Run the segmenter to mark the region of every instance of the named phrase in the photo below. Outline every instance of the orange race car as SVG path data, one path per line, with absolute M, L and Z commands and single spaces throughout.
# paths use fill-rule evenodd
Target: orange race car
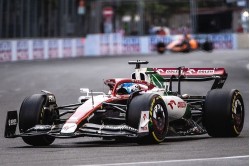
M 213 44 L 212 42 L 207 40 L 203 43 L 200 43 L 195 39 L 190 36 L 192 35 L 186 34 L 181 37 L 180 37 L 176 40 L 173 41 L 168 44 L 166 44 L 163 42 L 158 42 L 156 46 L 156 49 L 158 53 L 162 54 L 166 51 L 168 50 L 172 52 L 182 52 L 187 53 L 191 51 L 196 50 L 212 51 L 213 49 Z

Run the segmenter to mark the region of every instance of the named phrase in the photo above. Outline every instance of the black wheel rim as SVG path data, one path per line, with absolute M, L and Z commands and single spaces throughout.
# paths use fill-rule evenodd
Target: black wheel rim
M 232 113 L 233 111 L 232 115 L 234 126 L 238 133 L 239 132 L 241 131 L 243 126 L 242 127 L 243 122 L 242 124 L 244 116 L 244 115 L 242 102 L 238 99 L 233 103 L 233 108 Z
M 154 128 L 156 133 L 154 134 L 162 134 L 164 132 L 166 120 L 166 116 L 163 108 L 160 104 L 156 104 L 154 107 L 153 112 L 153 118 L 152 116 L 153 126 Z

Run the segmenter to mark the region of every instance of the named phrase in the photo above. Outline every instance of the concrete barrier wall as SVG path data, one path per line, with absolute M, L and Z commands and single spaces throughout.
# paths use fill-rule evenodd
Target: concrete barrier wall
M 249 33 L 241 33 L 237 34 L 237 48 L 240 49 L 249 49 Z
M 27 39 L 5 40 L 0 40 L 0 62 L 16 61 L 31 60 L 42 60 L 60 58 L 69 58 L 87 56 L 120 56 L 128 54 L 150 54 L 155 52 L 154 46 L 160 41 L 168 43 L 181 37 L 183 35 L 165 36 L 144 36 L 140 37 L 136 36 L 122 36 L 119 34 L 96 34 L 94 35 L 88 35 L 86 39 L 84 38 L 66 38 L 36 39 Z M 207 38 L 214 43 L 215 49 L 236 49 L 249 48 L 248 34 L 212 34 L 206 35 L 201 34 L 193 36 L 201 42 L 204 42 Z
M 141 37 L 133 36 L 127 36 L 123 37 L 118 34 L 104 34 L 102 35 L 88 35 L 86 40 L 85 55 L 88 56 L 103 56 L 108 55 L 141 54 L 150 54 L 155 52 L 155 45 L 159 42 L 163 42 L 167 44 L 173 41 L 177 40 L 184 35 L 156 36 L 158 35 L 152 36 L 145 36 Z M 237 34 L 228 33 L 226 34 L 203 34 L 193 35 L 194 39 L 195 38 L 201 43 L 205 42 L 207 39 L 213 42 L 214 46 L 214 49 L 237 49 Z
M 43 60 L 47 59 L 64 58 L 75 57 L 84 56 L 85 45 L 84 40 L 83 38 L 67 38 L 63 39 L 57 38 L 54 38 L 50 39 L 29 39 L 7 40 L 0 40 L 0 62 L 16 61 L 33 60 Z

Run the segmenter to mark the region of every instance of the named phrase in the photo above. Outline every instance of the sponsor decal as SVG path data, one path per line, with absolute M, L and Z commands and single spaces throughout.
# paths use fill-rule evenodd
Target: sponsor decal
M 64 125 L 63 130 L 67 130 L 75 126 L 73 125 L 69 126 L 65 126 Z
M 126 53 L 140 53 L 140 41 L 139 37 L 124 37 L 123 40 L 123 52 Z
M 149 122 L 149 111 L 141 111 L 141 115 L 139 129 L 139 133 L 145 132 L 149 132 L 148 124 Z
M 199 70 L 198 69 L 197 74 L 214 74 L 215 72 L 215 70 Z
M 21 41 L 17 41 L 17 60 L 27 60 L 29 59 L 28 54 L 28 40 L 19 40 Z
M 137 129 L 131 127 L 126 125 L 116 125 L 118 126 L 112 125 L 102 125 L 99 130 L 103 130 L 104 129 L 109 130 L 107 129 L 114 130 L 126 130 L 134 132 L 137 132 Z
M 114 34 L 113 37 L 113 54 L 121 54 L 122 52 L 122 35 L 120 34 Z
M 121 117 L 125 117 L 126 115 L 126 113 L 120 113 L 119 116 Z
M 167 104 L 171 107 L 172 111 L 175 104 L 176 106 L 176 102 L 174 100 L 169 100 L 171 101 Z
M 70 39 L 66 39 L 64 40 L 63 41 L 63 56 L 64 58 L 71 57 L 73 53 L 72 52 L 72 40 Z
M 180 108 L 185 108 L 186 106 L 186 102 L 178 102 L 177 107 Z
M 101 53 L 102 55 L 106 55 L 110 53 L 111 52 L 110 47 L 110 35 L 106 34 L 102 35 L 100 37 L 100 45 Z
M 212 35 L 211 38 L 214 43 L 215 50 L 216 49 L 232 49 L 233 47 L 233 38 L 232 34 L 223 34 L 219 35 Z
M 54 96 L 50 95 L 48 97 L 50 104 L 52 102 L 56 102 L 56 100 Z
M 160 42 L 168 43 L 172 41 L 172 37 L 170 36 L 160 36 L 154 35 L 156 36 L 150 36 L 150 44 L 156 45 L 159 41 Z
M 197 68 L 185 68 L 181 70 L 181 75 L 189 74 L 190 75 L 198 74 L 199 75 L 211 75 L 216 73 L 216 69 L 212 68 L 199 69 Z M 158 74 L 163 75 L 177 75 L 179 74 L 179 70 L 174 68 L 173 69 L 169 68 L 154 68 L 152 69 L 158 73 Z
M 84 47 L 85 39 L 83 38 L 81 39 L 77 39 L 76 42 L 76 56 L 84 56 Z
M 51 126 L 49 125 L 37 125 L 33 127 L 32 130 L 50 130 L 51 128 Z
M 0 62 L 4 62 L 11 61 L 12 57 L 11 51 L 12 53 L 11 42 L 9 41 L 0 41 Z
M 13 126 L 17 125 L 17 119 L 10 119 L 9 118 L 8 123 L 9 126 Z
M 162 69 L 156 68 L 153 70 L 157 70 L 155 71 L 159 74 L 164 73 L 164 70 Z
M 158 73 L 158 74 L 163 75 L 178 75 L 179 74 L 179 70 L 178 69 L 164 68 L 154 68 L 152 69 Z M 185 71 L 181 70 L 181 74 L 185 73 L 183 72 Z
M 33 58 L 36 59 L 44 59 L 44 40 L 34 40 L 33 43 Z
M 168 74 L 178 74 L 179 71 L 177 70 L 166 70 L 165 73 Z
M 71 133 L 75 132 L 75 131 L 77 127 L 78 126 L 74 123 L 67 123 L 65 124 L 64 124 L 62 129 L 61 132 L 62 133 Z
M 48 54 L 49 58 L 58 58 L 59 52 L 59 46 L 58 42 L 59 44 L 58 40 L 49 40 L 48 43 Z
M 193 69 L 188 69 L 186 72 L 190 74 L 194 74 L 196 71 Z
M 133 79 L 132 82 L 137 83 L 143 83 L 145 81 L 143 80 L 137 80 Z

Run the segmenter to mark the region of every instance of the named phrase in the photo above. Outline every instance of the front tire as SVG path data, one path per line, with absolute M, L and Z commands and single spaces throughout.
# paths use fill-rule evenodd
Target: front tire
M 20 109 L 19 118 L 19 128 L 20 132 L 24 132 L 29 129 L 39 124 L 42 125 L 51 125 L 51 121 L 48 121 L 48 114 L 44 108 L 45 100 L 46 100 L 46 96 L 41 94 L 34 94 L 34 95 L 27 97 L 23 102 Z M 54 142 L 55 138 L 51 136 L 45 135 L 41 135 L 43 136 L 28 136 L 22 137 L 23 141 L 28 144 L 30 145 L 37 146 L 46 146 L 51 144 Z
M 203 117 L 203 124 L 205 127 L 209 135 L 213 137 L 235 137 L 239 136 L 242 130 L 244 122 L 244 106 L 243 99 L 239 91 L 234 89 L 229 91 L 227 90 L 218 89 L 214 89 L 214 90 L 209 91 L 206 97 L 204 114 Z
M 137 142 L 140 144 L 153 144 L 163 142 L 167 134 L 168 128 L 168 114 L 167 109 L 165 103 L 161 97 L 160 95 L 154 94 L 144 93 L 146 94 L 140 94 L 134 97 L 129 104 L 127 112 L 126 120 L 128 125 L 139 130 L 140 125 L 141 113 L 143 111 L 149 111 L 149 118 L 148 116 L 149 121 L 147 125 L 149 131 L 148 134 L 143 136 L 139 138 Z

